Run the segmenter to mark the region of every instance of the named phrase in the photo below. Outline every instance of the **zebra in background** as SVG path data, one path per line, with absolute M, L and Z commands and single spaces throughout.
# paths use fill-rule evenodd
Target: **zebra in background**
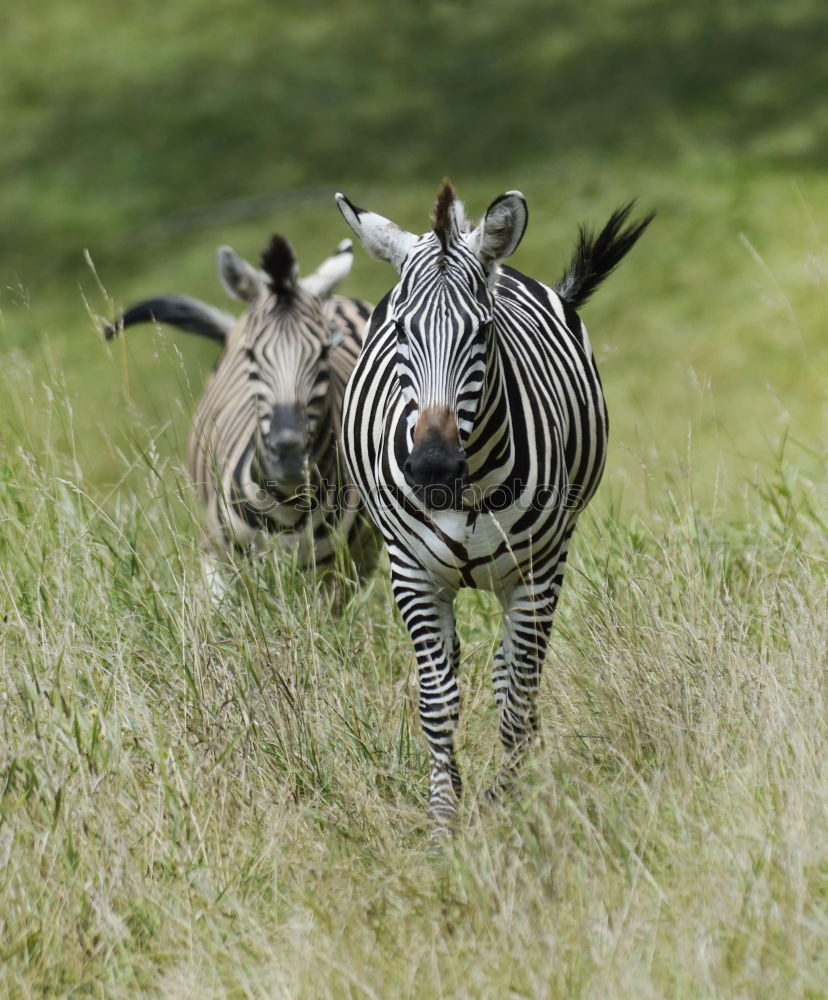
M 362 352 L 347 387 L 343 417 L 343 450 L 350 474 L 382 534 L 389 552 L 394 596 L 413 641 L 419 671 L 419 714 L 430 754 L 430 813 L 435 834 L 448 832 L 462 788 L 453 748 L 460 704 L 456 673 L 460 654 L 452 603 L 460 587 L 494 590 L 504 610 L 504 635 L 493 664 L 493 685 L 504 757 L 488 799 L 496 799 L 511 783 L 538 731 L 537 699 L 540 676 L 570 540 L 579 514 L 596 491 L 604 466 L 608 424 L 604 398 L 586 330 L 576 311 L 633 246 L 653 217 L 627 225 L 632 205 L 617 210 L 597 237 L 582 228 L 567 271 L 553 289 L 498 263 L 516 250 L 529 218 L 523 194 L 511 190 L 493 201 L 480 225 L 471 223 L 447 180 L 438 195 L 431 231 L 419 237 L 337 195 L 339 210 L 368 253 L 395 266 L 401 279 L 373 313 Z
M 367 303 L 330 294 L 349 273 L 353 259 L 351 240 L 344 240 L 313 274 L 299 279 L 296 257 L 285 238 L 274 234 L 256 269 L 226 245 L 218 250 L 218 274 L 226 291 L 249 306 L 239 318 L 184 295 L 158 297 L 136 303 L 103 331 L 108 340 L 130 325 L 150 321 L 165 323 L 220 343 L 224 348 L 196 409 L 188 443 L 188 468 L 205 509 L 204 540 L 206 574 L 215 597 L 225 590 L 214 557 L 236 551 L 263 553 L 274 539 L 277 553 L 293 553 L 301 566 L 322 571 L 341 569 L 351 576 L 353 568 L 336 563 L 344 542 L 360 578 L 370 573 L 376 553 L 375 529 L 360 511 L 342 471 L 338 447 L 344 389 L 362 345 L 362 334 L 372 309 Z

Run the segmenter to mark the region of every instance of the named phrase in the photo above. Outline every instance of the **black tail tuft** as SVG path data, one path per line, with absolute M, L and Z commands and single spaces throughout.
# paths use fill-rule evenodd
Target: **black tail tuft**
M 579 227 L 578 239 L 567 270 L 554 287 L 560 298 L 574 307 L 583 304 L 633 247 L 655 216 L 652 212 L 641 220 L 623 228 L 635 204 L 633 200 L 615 211 L 597 236 L 584 227 Z

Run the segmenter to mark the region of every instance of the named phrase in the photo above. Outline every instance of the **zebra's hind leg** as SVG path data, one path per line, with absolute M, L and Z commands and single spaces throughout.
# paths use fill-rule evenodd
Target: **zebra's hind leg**
M 459 656 L 459 641 L 456 634 L 453 607 L 453 593 L 435 593 L 434 584 L 408 569 L 402 571 L 395 567 L 392 571 L 394 596 L 414 644 L 419 676 L 419 716 L 428 747 L 430 788 L 428 813 L 432 821 L 432 837 L 446 836 L 456 815 L 462 784 L 455 758 L 454 737 L 459 717 L 460 699 L 456 673 Z

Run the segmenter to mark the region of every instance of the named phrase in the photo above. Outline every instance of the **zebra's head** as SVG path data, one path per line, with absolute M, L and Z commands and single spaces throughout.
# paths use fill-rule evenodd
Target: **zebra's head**
M 228 339 L 226 362 L 238 366 L 256 413 L 256 434 L 257 470 L 262 482 L 275 496 L 290 494 L 305 480 L 315 452 L 322 449 L 333 431 L 329 403 L 330 369 L 329 354 L 341 336 L 325 316 L 323 302 L 350 271 L 353 258 L 351 240 L 341 242 L 335 254 L 310 275 L 300 280 L 296 258 L 288 241 L 275 234 L 262 254 L 260 269 L 252 266 L 227 245 L 218 250 L 219 278 L 230 295 L 249 304 Z
M 417 237 L 377 214 L 356 207 L 341 194 L 336 195 L 339 209 L 368 254 L 394 265 L 401 278 L 388 297 L 385 323 L 395 331 L 397 346 L 397 377 L 406 408 L 407 454 L 402 468 L 406 481 L 431 508 L 459 507 L 468 473 L 466 451 L 485 392 L 495 308 L 494 286 L 499 261 L 515 252 L 525 230 L 528 214 L 522 193 L 509 190 L 494 201 L 477 227 L 469 221 L 450 183 L 445 181 L 437 199 L 431 231 Z

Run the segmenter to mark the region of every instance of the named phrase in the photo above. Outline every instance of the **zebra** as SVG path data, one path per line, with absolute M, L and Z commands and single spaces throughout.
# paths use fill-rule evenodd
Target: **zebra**
M 378 547 L 375 530 L 354 501 L 353 491 L 342 472 L 338 446 L 344 388 L 361 347 L 363 331 L 372 307 L 366 302 L 330 294 L 349 272 L 353 261 L 352 241 L 344 240 L 313 274 L 299 279 L 296 256 L 285 238 L 274 234 L 255 268 L 227 245 L 218 249 L 218 274 L 226 292 L 249 306 L 239 318 L 198 300 L 178 295 L 147 299 L 132 306 L 103 331 L 108 340 L 130 325 L 152 320 L 217 341 L 224 349 L 197 405 L 189 437 L 187 465 L 204 510 L 203 546 L 205 574 L 215 598 L 225 593 L 219 562 L 234 551 L 262 555 L 275 539 L 276 555 L 293 554 L 301 568 L 313 568 L 330 581 L 333 569 L 351 575 L 353 567 L 339 563 L 343 541 L 360 579 L 369 575 Z
M 529 219 L 524 195 L 514 189 L 496 198 L 477 227 L 470 222 L 449 181 L 439 191 L 430 231 L 419 237 L 336 194 L 338 208 L 367 253 L 396 267 L 400 280 L 374 310 L 362 350 L 346 389 L 343 414 L 343 452 L 348 470 L 382 535 L 389 555 L 393 595 L 413 643 L 419 675 L 419 715 L 429 754 L 429 816 L 433 836 L 449 833 L 463 788 L 453 749 L 460 708 L 457 674 L 459 651 L 453 603 L 460 587 L 494 591 L 504 612 L 503 638 L 493 660 L 493 684 L 503 755 L 494 783 L 484 791 L 483 801 L 499 801 L 512 786 L 528 749 L 539 739 L 538 688 L 554 612 L 562 582 L 568 547 L 578 516 L 594 494 L 604 469 L 608 422 L 602 388 L 585 326 L 575 312 L 634 245 L 654 216 L 628 224 L 632 202 L 617 210 L 597 236 L 582 227 L 568 267 L 553 289 L 500 263 L 517 249 Z

